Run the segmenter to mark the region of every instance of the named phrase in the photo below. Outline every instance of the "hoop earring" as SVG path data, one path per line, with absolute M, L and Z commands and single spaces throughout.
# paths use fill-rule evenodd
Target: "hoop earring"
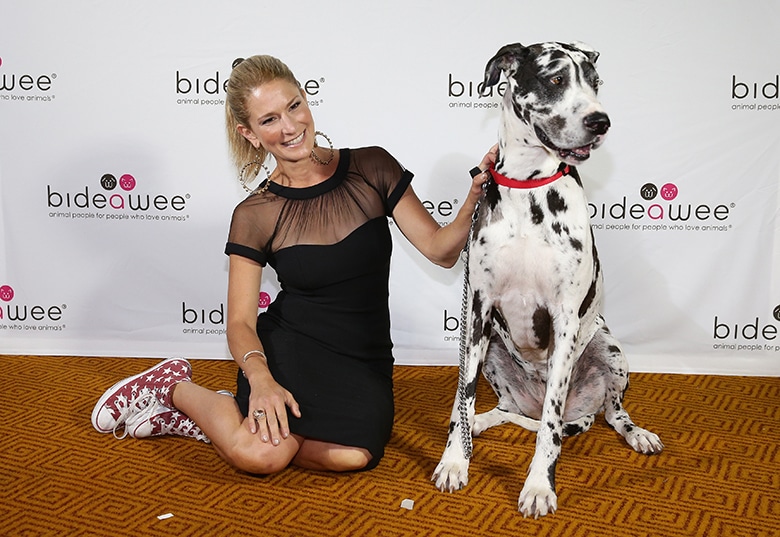
M 315 131 L 314 148 L 311 153 L 311 158 L 321 165 L 327 165 L 331 162 L 334 157 L 334 151 L 333 144 L 330 138 L 324 133 L 320 131 Z M 329 155 L 327 160 L 323 160 L 316 154 L 315 149 L 319 147 L 316 140 L 317 135 L 323 136 L 327 141 L 329 145 Z
M 259 161 L 259 155 L 257 155 L 254 160 L 244 165 L 240 170 L 238 179 L 241 185 L 247 192 L 251 193 L 256 191 L 256 189 L 252 189 L 248 187 L 249 177 L 244 177 L 245 172 L 249 167 L 254 166 L 255 168 L 253 178 L 259 174 L 261 168 L 266 172 L 266 183 L 261 191 L 256 193 L 260 194 L 266 191 L 271 181 L 271 173 L 270 171 L 263 161 Z

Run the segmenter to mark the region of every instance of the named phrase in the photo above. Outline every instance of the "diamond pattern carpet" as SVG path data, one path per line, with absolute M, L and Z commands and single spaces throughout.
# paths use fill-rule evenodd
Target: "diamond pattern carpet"
M 0 356 L 0 535 L 196 536 L 249 535 L 294 536 L 614 536 L 780 536 L 780 378 L 634 374 L 625 403 L 635 422 L 659 434 L 667 447 L 662 454 L 649 457 L 635 453 L 601 418 L 588 433 L 565 440 L 557 472 L 558 512 L 538 520 L 525 519 L 517 512 L 517 500 L 533 450 L 535 435 L 510 424 L 491 429 L 475 440 L 468 487 L 452 494 L 438 492 L 429 479 L 442 453 L 457 380 L 456 367 L 395 367 L 397 415 L 393 435 L 382 463 L 371 472 L 336 475 L 291 469 L 265 479 L 238 473 L 222 462 L 209 445 L 178 437 L 118 440 L 93 431 L 89 413 L 100 394 L 116 381 L 153 365 L 156 360 L 21 356 Z M 194 380 L 211 389 L 234 389 L 234 364 L 226 361 L 193 360 Z M 478 412 L 491 408 L 496 400 L 484 380 L 478 388 Z M 407 499 L 414 501 L 412 510 L 400 506 Z

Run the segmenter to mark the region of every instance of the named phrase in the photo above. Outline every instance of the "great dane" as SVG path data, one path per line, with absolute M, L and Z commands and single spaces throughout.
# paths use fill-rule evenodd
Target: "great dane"
M 467 485 L 471 439 L 490 427 L 509 422 L 537 432 L 535 451 L 517 506 L 524 516 L 543 516 L 556 510 L 555 471 L 563 438 L 588 431 L 598 413 L 639 453 L 658 454 L 664 447 L 657 435 L 634 424 L 622 404 L 629 377 L 628 365 L 620 345 L 601 317 L 602 276 L 581 180 L 574 166 L 588 159 L 592 150 L 601 144 L 611 124 L 597 97 L 600 81 L 595 66 L 599 53 L 583 43 L 547 43 L 526 46 L 513 44 L 502 47 L 486 66 L 484 89 L 497 85 L 503 72 L 507 82 L 501 108 L 498 155 L 475 218 L 468 251 L 465 329 L 458 390 L 453 408 L 446 448 L 432 478 L 439 489 L 452 492 Z M 475 392 L 480 367 L 499 399 L 496 408 L 475 417 Z

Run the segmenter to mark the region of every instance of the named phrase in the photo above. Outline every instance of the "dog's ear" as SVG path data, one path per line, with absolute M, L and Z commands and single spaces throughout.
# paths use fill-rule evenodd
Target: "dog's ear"
M 595 65 L 600 55 L 600 53 L 590 46 L 582 42 L 571 42 L 570 46 L 585 54 L 588 59 L 591 63 Z
M 508 76 L 515 72 L 520 63 L 527 57 L 528 52 L 528 48 L 519 43 L 504 45 L 488 62 L 486 66 L 482 94 L 486 93 L 487 88 L 491 87 L 498 83 L 502 71 Z

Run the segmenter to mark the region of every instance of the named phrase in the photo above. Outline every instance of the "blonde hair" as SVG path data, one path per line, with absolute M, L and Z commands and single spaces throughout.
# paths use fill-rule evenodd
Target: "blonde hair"
M 256 55 L 236 62 L 231 74 L 227 85 L 226 104 L 226 128 L 230 152 L 235 165 L 239 170 L 257 158 L 262 162 L 266 159 L 267 153 L 262 147 L 256 148 L 238 131 L 238 126 L 242 125 L 249 128 L 250 124 L 250 116 L 247 106 L 248 98 L 254 89 L 265 83 L 279 79 L 286 80 L 299 87 L 301 87 L 289 67 L 277 58 L 267 55 Z

